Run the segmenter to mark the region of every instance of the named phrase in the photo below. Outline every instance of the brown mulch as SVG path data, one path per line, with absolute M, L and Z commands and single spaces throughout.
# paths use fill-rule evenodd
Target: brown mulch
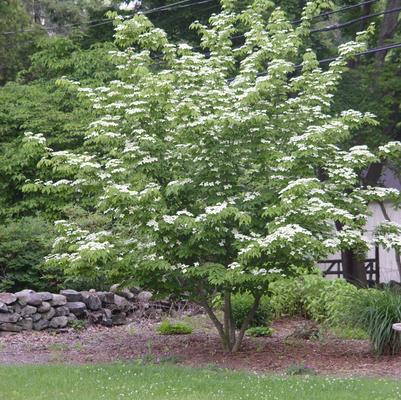
M 155 322 L 147 321 L 133 321 L 130 325 L 110 328 L 92 327 L 79 332 L 69 330 L 63 333 L 45 332 L 27 332 L 0 337 L 0 364 L 41 363 L 103 363 L 124 360 L 149 359 L 156 361 L 171 357 L 186 365 L 199 366 L 214 365 L 227 368 L 249 370 L 270 373 L 283 373 L 290 365 L 301 364 L 310 367 L 320 374 L 342 376 L 360 376 L 401 377 L 401 355 L 376 357 L 370 351 L 369 342 L 362 340 L 342 340 L 331 337 L 319 340 L 306 340 L 286 338 L 299 326 L 305 322 L 301 319 L 289 319 L 275 322 L 273 327 L 275 331 L 271 338 L 246 338 L 241 351 L 236 354 L 227 354 L 222 351 L 218 336 L 212 330 L 199 330 L 190 335 L 174 336 L 160 336 L 155 331 Z

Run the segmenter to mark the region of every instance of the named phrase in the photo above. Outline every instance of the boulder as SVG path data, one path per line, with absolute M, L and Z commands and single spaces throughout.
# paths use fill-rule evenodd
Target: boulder
M 0 302 L 5 303 L 3 304 L 8 305 L 16 302 L 17 301 L 17 297 L 14 294 L 10 293 L 0 293 Z
M 90 294 L 85 300 L 85 304 L 86 304 L 89 310 L 96 311 L 102 308 L 102 303 L 99 297 L 95 294 Z
M 115 293 L 115 294 L 119 291 L 120 285 L 121 284 L 113 284 L 110 288 L 110 292 Z
M 40 319 L 39 321 L 33 323 L 33 329 L 37 331 L 40 331 L 44 329 L 48 328 L 49 324 L 49 321 L 44 319 Z
M 88 316 L 88 320 L 89 324 L 97 324 L 102 322 L 103 315 L 102 311 L 95 311 L 93 312 L 89 312 Z
M 0 331 L 14 332 L 18 332 L 22 331 L 22 327 L 12 323 L 2 323 L 4 324 L 0 324 Z
M 114 293 L 110 292 L 97 292 L 98 297 L 99 297 L 103 304 L 110 304 L 114 303 Z
M 70 322 L 77 320 L 77 317 L 75 315 L 70 313 L 67 317 L 69 323 Z
M 17 322 L 20 318 L 20 315 L 16 313 L 0 313 L 0 323 L 13 323 Z
M 132 310 L 132 306 L 130 302 L 128 302 L 125 298 L 118 295 L 115 295 L 114 298 L 114 302 L 116 306 L 119 310 L 127 312 Z
M 137 296 L 137 301 L 143 303 L 147 303 L 151 300 L 152 296 L 153 296 L 151 292 L 147 291 L 141 291 Z
M 70 311 L 68 307 L 66 306 L 62 306 L 55 308 L 55 316 L 57 317 L 62 316 L 66 316 L 70 315 Z
M 61 316 L 57 317 L 54 317 L 50 322 L 49 327 L 54 329 L 63 328 L 67 326 L 68 322 L 68 318 L 65 316 Z
M 27 330 L 29 331 L 33 329 L 33 322 L 32 318 L 25 318 L 23 319 L 16 324 L 22 328 L 22 330 Z
M 78 317 L 84 315 L 86 310 L 86 306 L 85 303 L 81 302 L 67 302 L 67 306 L 69 309 L 69 311 Z
M 44 300 L 41 306 L 37 308 L 37 310 L 39 313 L 43 313 L 48 312 L 51 308 L 51 306 L 49 302 L 45 301 Z
M 37 322 L 38 321 L 42 318 L 42 314 L 38 313 L 36 313 L 31 316 L 31 317 L 33 321 L 33 322 Z
M 82 302 L 83 300 L 82 294 L 72 289 L 66 289 L 60 291 L 60 294 L 66 297 L 68 303 L 69 302 Z
M 111 327 L 113 324 L 112 318 L 112 314 L 111 310 L 107 309 L 102 309 L 102 319 L 101 324 L 105 326 Z
M 128 300 L 132 301 L 135 297 L 135 296 L 129 289 L 125 288 L 124 289 L 123 288 L 119 294 L 120 295 Z
M 126 323 L 127 322 L 126 317 L 126 313 L 122 312 L 118 312 L 120 313 L 113 313 L 112 316 L 112 324 L 115 325 L 122 325 Z
M 37 294 L 42 300 L 43 301 L 48 302 L 52 300 L 53 298 L 53 294 L 49 292 L 38 292 Z
M 0 302 L 0 313 L 5 313 L 9 312 L 9 310 L 6 304 L 2 302 Z
M 28 317 L 29 317 L 37 312 L 37 308 L 33 306 L 29 305 L 28 305 L 20 309 L 20 314 L 23 318 Z
M 41 314 L 42 315 L 42 319 L 46 320 L 50 320 L 54 317 L 56 313 L 55 308 L 51 307 L 49 311 L 46 312 Z
M 34 306 L 39 306 L 42 304 L 42 300 L 40 296 L 36 293 L 30 290 L 25 290 L 15 293 L 15 294 L 21 306 L 29 305 Z
M 53 298 L 50 302 L 51 306 L 61 306 L 66 304 L 67 302 L 67 300 L 65 296 L 60 294 L 55 294 L 54 293 Z

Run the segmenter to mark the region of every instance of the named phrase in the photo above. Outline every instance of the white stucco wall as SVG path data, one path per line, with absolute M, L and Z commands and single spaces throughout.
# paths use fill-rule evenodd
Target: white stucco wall
M 388 282 L 392 280 L 400 282 L 400 277 L 396 263 L 394 250 L 387 251 L 383 248 L 379 248 L 380 278 L 380 282 Z M 368 207 L 370 207 L 372 214 L 368 219 L 366 229 L 367 227 L 367 235 L 371 237 L 377 225 L 385 221 L 385 219 L 378 203 L 373 203 Z M 393 222 L 401 223 L 401 209 L 397 210 L 390 203 L 386 202 L 385 205 L 388 215 Z M 367 255 L 367 258 L 374 258 L 376 249 L 372 248 Z M 330 259 L 337 259 L 341 258 L 341 254 L 337 253 L 327 258 Z

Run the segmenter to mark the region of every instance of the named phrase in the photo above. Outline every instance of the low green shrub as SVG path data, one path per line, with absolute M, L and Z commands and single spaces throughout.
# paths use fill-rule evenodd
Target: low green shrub
M 245 334 L 248 336 L 255 337 L 269 337 L 271 336 L 273 332 L 272 328 L 264 326 L 255 326 L 257 327 L 252 327 L 246 330 Z
M 393 355 L 399 353 L 401 349 L 401 337 L 400 333 L 393 330 L 392 324 L 401 321 L 401 294 L 388 289 L 383 290 L 373 289 L 360 289 L 354 297 L 349 309 L 348 321 L 350 321 L 356 326 L 366 331 L 371 342 L 374 351 L 380 355 Z
M 176 322 L 178 323 L 173 323 L 168 320 L 164 320 L 159 326 L 158 328 L 158 332 L 163 335 L 170 335 L 187 334 L 191 334 L 192 332 L 192 328 L 188 325 L 184 323 Z
M 286 369 L 286 374 L 289 375 L 293 376 L 296 375 L 315 375 L 317 374 L 315 370 L 314 369 L 303 364 L 293 364 Z
M 273 312 L 276 317 L 301 315 L 319 322 L 327 322 L 331 324 L 343 323 L 344 319 L 344 314 L 348 312 L 349 304 L 358 289 L 353 285 L 342 279 L 329 280 L 318 274 L 310 274 L 295 278 L 287 278 L 272 283 L 270 287 L 270 302 Z
M 249 293 L 238 293 L 232 296 L 232 306 L 233 318 L 235 326 L 239 329 L 253 305 L 254 301 L 253 296 Z M 249 326 L 251 327 L 260 326 L 266 325 L 269 321 L 271 317 L 271 308 L 269 299 L 266 295 L 261 298 L 260 304 Z

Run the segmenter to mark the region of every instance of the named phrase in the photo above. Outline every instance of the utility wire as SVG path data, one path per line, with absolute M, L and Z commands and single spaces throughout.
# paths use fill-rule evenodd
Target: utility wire
M 195 2 L 188 2 L 192 0 L 185 0 L 174 3 L 161 7 L 154 8 L 149 10 L 139 11 L 138 14 L 149 15 L 157 12 L 170 11 L 204 4 L 209 3 L 217 0 L 202 0 Z M 52 31 L 52 28 L 48 28 L 38 25 L 37 27 L 29 29 L 24 29 L 17 31 L 12 31 L 0 32 L 0 34 L 9 35 L 28 32 L 32 32 L 36 31 L 40 29 L 47 31 Z M 112 22 L 112 20 L 108 18 L 93 20 L 85 26 L 92 27 L 107 24 Z M 68 24 L 62 26 L 64 27 L 73 27 L 83 25 L 80 23 L 75 23 L 73 24 Z
M 390 50 L 393 49 L 401 48 L 401 42 L 397 43 L 396 43 L 384 46 L 372 48 L 367 50 L 356 53 L 354 56 L 360 56 L 364 55 L 373 54 L 377 52 Z M 336 60 L 340 57 L 336 56 L 338 57 L 332 57 L 319 60 L 318 61 L 319 64 L 325 64 Z M 258 77 L 262 76 L 266 76 L 268 73 L 268 71 L 262 71 L 257 74 Z M 302 68 L 303 64 L 299 64 L 295 65 L 295 69 L 299 69 Z M 232 81 L 236 78 L 230 78 L 229 81 Z

